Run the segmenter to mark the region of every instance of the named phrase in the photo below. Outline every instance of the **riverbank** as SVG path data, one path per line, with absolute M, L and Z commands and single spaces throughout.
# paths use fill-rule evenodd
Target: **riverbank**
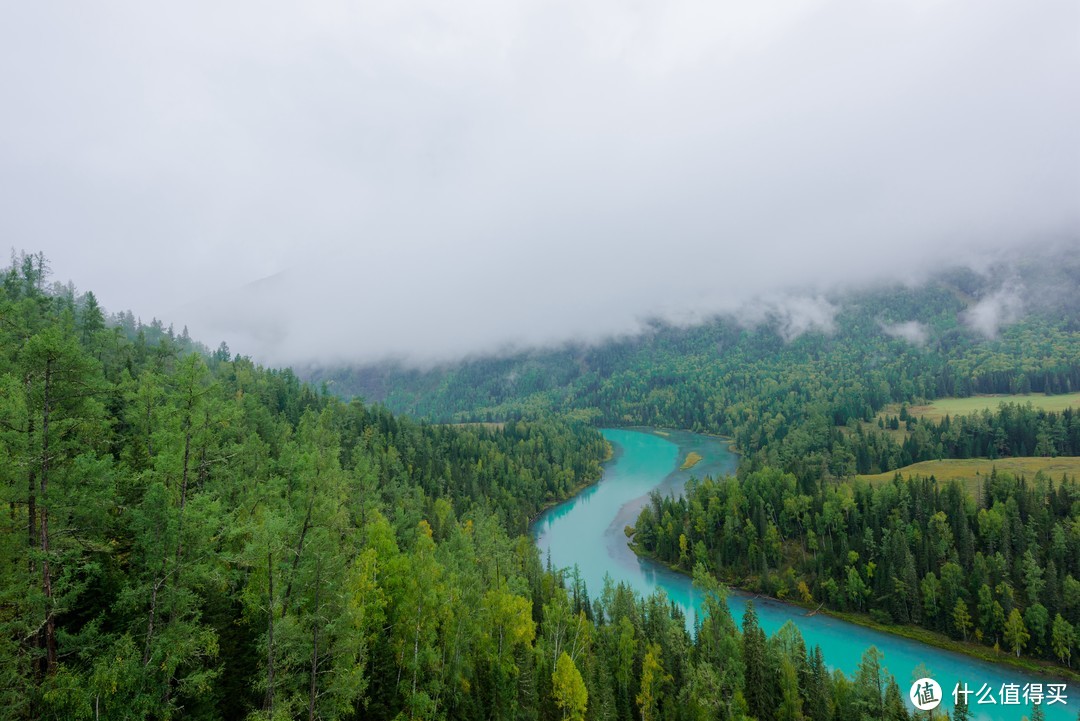
M 633 526 L 652 493 L 679 495 L 690 477 L 719 477 L 733 473 L 736 461 L 720 439 L 671 430 L 667 436 L 644 429 L 602 429 L 605 438 L 615 446 L 614 459 L 605 465 L 603 481 L 540 517 L 531 530 L 536 547 L 553 568 L 574 569 L 591 593 L 609 583 L 622 585 L 644 598 L 662 589 L 672 606 L 683 613 L 688 631 L 692 631 L 694 619 L 702 613 L 702 596 L 685 572 L 636 554 L 627 543 L 624 527 Z M 884 665 L 903 687 L 928 672 L 946 688 L 961 680 L 997 690 L 1008 684 L 1061 683 L 1073 677 L 1063 670 L 1022 660 L 1019 665 L 978 649 L 950 647 L 940 637 L 924 642 L 897 632 L 899 628 L 879 628 L 859 617 L 848 620 L 834 613 L 811 613 L 816 602 L 809 608 L 758 596 L 754 601 L 761 630 L 772 636 L 788 622 L 796 624 L 808 648 L 819 647 L 830 670 L 842 672 L 849 680 L 857 675 L 859 660 L 871 645 L 884 653 Z M 1072 692 L 1066 705 L 1045 708 L 1047 721 L 1076 721 L 1080 701 Z M 727 604 L 734 619 L 741 619 L 748 601 L 755 597 L 731 585 Z M 678 467 L 690 450 L 696 450 L 705 458 L 691 470 L 681 471 Z M 972 714 L 980 721 L 1019 718 L 1019 712 L 1014 716 Z M 950 694 L 941 705 L 947 710 L 952 707 Z M 1077 681 L 1068 681 L 1069 690 L 1075 692 Z M 754 579 L 740 579 L 751 586 Z
M 914 641 L 995 665 L 1015 668 L 1045 676 L 1049 676 L 1073 683 L 1080 683 L 1080 671 L 1060 667 L 1048 661 L 1029 657 L 1019 657 L 978 644 L 956 640 L 933 630 L 906 624 L 884 624 L 863 613 L 835 611 L 818 604 L 806 604 L 796 601 L 769 596 L 722 578 L 717 579 L 724 585 L 742 593 L 792 607 L 805 609 L 811 612 L 803 615 L 821 614 L 883 633 Z M 686 570 L 662 560 L 632 541 L 632 534 L 628 528 L 628 547 L 639 557 L 688 577 Z
M 836 611 L 826 608 L 818 601 L 806 603 L 793 599 L 778 599 L 725 579 L 718 579 L 724 584 L 742 593 L 767 599 L 773 602 L 818 613 L 882 633 L 906 639 L 1003 667 L 1015 668 L 1030 672 L 1052 676 L 1076 683 L 1080 681 L 1080 671 L 1063 668 L 1049 661 L 1025 656 L 1019 657 L 978 643 L 959 641 L 939 632 L 908 624 L 887 624 L 876 620 L 866 613 Z M 676 573 L 689 577 L 687 571 L 657 558 L 633 542 L 633 525 L 625 529 L 628 546 L 637 557 L 646 559 Z M 728 449 L 735 452 L 734 445 L 729 438 L 713 434 L 697 434 L 729 442 Z M 677 442 L 679 457 L 685 457 L 691 448 Z M 674 433 L 677 438 L 682 433 L 677 429 L 666 429 L 665 437 Z
M 541 505 L 537 512 L 527 519 L 526 526 L 526 534 L 529 529 L 541 515 L 552 508 L 576 496 L 585 490 L 599 482 L 603 477 L 603 468 L 600 473 L 596 478 L 583 480 L 582 482 L 573 487 L 565 497 L 554 499 L 547 501 Z M 614 449 L 612 445 L 609 441 L 605 440 L 606 450 L 604 456 L 600 461 L 601 465 L 608 463 L 614 458 Z

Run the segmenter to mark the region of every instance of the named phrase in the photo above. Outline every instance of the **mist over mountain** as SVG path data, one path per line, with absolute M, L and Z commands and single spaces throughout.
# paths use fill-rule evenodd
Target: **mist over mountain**
M 503 268 L 476 268 L 461 278 L 451 259 L 438 279 L 418 269 L 415 281 L 384 289 L 380 277 L 335 283 L 320 270 L 293 269 L 183 308 L 176 314 L 204 337 L 229 339 L 230 345 L 265 362 L 300 366 L 366 364 L 390 361 L 421 368 L 475 356 L 509 354 L 566 344 L 593 344 L 646 331 L 655 322 L 687 327 L 724 315 L 749 328 L 773 321 L 786 341 L 812 330 L 831 332 L 836 300 L 852 293 L 895 284 L 916 287 L 948 277 L 967 298 L 961 323 L 991 339 L 1005 325 L 1031 312 L 1075 311 L 1077 279 L 1074 259 L 1080 251 L 1080 243 L 1058 242 L 998 248 L 963 258 L 953 248 L 881 266 L 878 259 L 823 258 L 821 273 L 812 264 L 785 266 L 746 257 L 733 265 L 720 259 L 650 263 L 643 259 L 632 269 L 616 255 L 594 267 L 571 266 L 541 274 L 524 264 L 507 274 Z
M 703 384 L 701 369 L 713 363 L 736 367 L 763 354 L 812 361 L 819 353 L 852 351 L 853 372 L 871 372 L 880 362 L 880 353 L 911 354 L 913 358 L 934 358 L 942 374 L 956 354 L 973 353 L 988 358 L 1004 352 L 1011 361 L 987 361 L 984 369 L 963 365 L 965 374 L 975 377 L 1004 363 L 1014 370 L 988 385 L 926 390 L 930 398 L 939 393 L 1012 392 L 1024 382 L 1014 367 L 1023 367 L 1058 368 L 1048 345 L 1053 331 L 1073 334 L 1080 330 L 1080 307 L 1075 289 L 1080 287 L 1080 256 L 1065 243 L 1002 256 L 975 269 L 965 266 L 941 269 L 914 283 L 882 282 L 873 286 L 835 286 L 827 292 L 804 288 L 758 296 L 730 310 L 690 322 L 675 322 L 659 317 L 643 320 L 634 332 L 550 345 L 473 354 L 464 358 L 427 364 L 396 360 L 368 363 L 312 363 L 297 366 L 299 373 L 344 397 L 358 396 L 387 404 L 396 411 L 438 418 L 492 418 L 530 412 L 529 398 L 540 398 L 538 407 L 562 406 L 569 409 L 596 402 L 591 395 L 600 384 L 619 385 L 617 379 L 648 385 L 683 384 L 692 387 Z M 1052 384 L 1051 393 L 1072 390 Z
M 510 347 L 524 348 L 634 333 L 651 317 L 683 324 L 800 286 L 811 300 L 837 286 L 918 279 L 934 268 L 958 264 L 985 267 L 1003 254 L 1048 242 L 1076 243 L 1080 235 L 1080 59 L 1077 5 L 1063 0 L 872 4 L 838 0 L 802 0 L 774 7 L 676 2 L 657 5 L 465 1 L 448 6 L 419 2 L 301 7 L 192 2 L 168 11 L 106 2 L 76 21 L 35 2 L 6 8 L 0 28 L 0 89 L 10 110 L 0 120 L 0 232 L 15 248 L 40 249 L 55 263 L 55 275 L 95 289 L 105 307 L 156 317 L 268 363 L 371 362 L 391 357 L 427 364 Z M 824 305 L 801 303 L 788 332 L 825 321 Z M 971 316 L 988 330 L 1009 308 L 999 303 Z

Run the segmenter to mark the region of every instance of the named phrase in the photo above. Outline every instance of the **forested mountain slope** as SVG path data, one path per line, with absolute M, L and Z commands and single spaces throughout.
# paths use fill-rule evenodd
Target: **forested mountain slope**
M 837 295 L 831 299 L 834 316 L 795 335 L 792 308 L 775 307 L 755 326 L 728 315 L 686 329 L 657 322 L 641 335 L 600 343 L 477 358 L 424 371 L 393 365 L 307 370 L 307 374 L 337 393 L 384 401 L 396 411 L 437 419 L 502 420 L 568 412 L 599 425 L 658 425 L 730 435 L 749 463 L 774 465 L 802 476 L 831 477 L 887 471 L 927 458 L 979 455 L 1076 454 L 1074 414 L 1028 415 L 1021 409 L 1005 417 L 968 421 L 962 426 L 912 421 L 910 443 L 901 444 L 870 422 L 889 404 L 910 404 L 939 397 L 991 393 L 1064 393 L 1080 390 L 1080 311 L 1075 290 L 1080 287 L 1080 264 L 1066 255 L 981 276 L 964 270 L 945 273 L 918 287 L 898 286 Z
M 941 397 L 991 393 L 1068 393 L 1080 390 L 1080 312 L 1075 305 L 1080 276 L 1075 260 L 1061 258 L 1053 274 L 1043 265 L 1013 267 L 1006 276 L 947 273 L 922 286 L 889 288 L 834 297 L 833 321 L 792 337 L 789 317 L 778 311 L 762 325 L 748 326 L 731 317 L 688 328 L 657 324 L 641 336 L 598 344 L 472 360 L 423 372 L 390 367 L 342 370 L 323 378 L 334 388 L 357 386 L 408 412 L 463 419 L 539 418 L 557 412 L 604 425 L 662 425 L 730 435 L 742 456 L 738 479 L 705 479 L 689 486 L 683 499 L 655 497 L 636 523 L 636 548 L 688 572 L 699 565 L 744 588 L 840 611 L 869 612 L 882 623 L 912 623 L 959 638 L 1070 665 L 1080 618 L 1080 577 L 1076 478 L 995 474 L 974 485 L 975 493 L 925 477 L 875 486 L 852 478 L 938 458 L 1080 456 L 1080 409 L 1047 410 L 1012 401 L 965 416 L 915 417 L 905 407 Z M 994 312 L 994 335 L 983 322 Z
M 501 428 L 432 426 L 394 416 L 384 409 L 336 399 L 300 382 L 291 372 L 262 368 L 222 347 L 210 354 L 155 322 L 144 327 L 125 314 L 110 325 L 92 294 L 46 284 L 43 258 L 23 257 L 0 278 L 0 617 L 0 707 L 5 718 L 124 719 L 662 719 L 807 717 L 814 720 L 885 710 L 896 719 L 907 719 L 898 689 L 870 649 L 855 680 L 828 673 L 819 652 L 805 647 L 793 626 L 766 640 L 750 611 L 740 634 L 725 608 L 722 590 L 702 574 L 699 580 L 714 600 L 695 638 L 663 596 L 640 599 L 623 586 L 588 590 L 545 567 L 523 529 L 538 509 L 596 478 L 608 448 L 595 429 L 565 420 L 511 421 Z

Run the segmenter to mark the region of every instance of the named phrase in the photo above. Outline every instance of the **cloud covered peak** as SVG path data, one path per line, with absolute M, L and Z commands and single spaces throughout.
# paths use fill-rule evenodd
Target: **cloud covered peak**
M 775 4 L 570 2 L 376 2 L 361 5 L 188 2 L 171 8 L 106 2 L 86 16 L 59 18 L 45 4 L 14 4 L 0 25 L 0 87 L 11 111 L 0 118 L 0 187 L 7 201 L 0 228 L 13 245 L 45 251 L 60 276 L 99 291 L 103 304 L 191 326 L 192 333 L 274 363 L 309 359 L 446 358 L 495 349 L 635 332 L 644 318 L 698 319 L 796 285 L 812 300 L 831 285 L 924 277 L 928 268 L 994 256 L 997 250 L 1050 238 L 1080 239 L 1080 107 L 1075 3 L 1055 0 L 879 3 L 819 0 Z M 791 315 L 792 331 L 827 318 L 819 302 Z M 248 284 L 279 273 L 273 284 Z

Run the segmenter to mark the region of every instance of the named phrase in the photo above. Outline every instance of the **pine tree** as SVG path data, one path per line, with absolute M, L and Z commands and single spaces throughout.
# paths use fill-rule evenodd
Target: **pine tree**
M 17 553 L 17 564 L 28 573 L 17 581 L 11 623 L 26 630 L 18 637 L 26 639 L 18 657 L 26 664 L 16 673 L 29 681 L 23 688 L 35 689 L 16 704 L 35 716 L 40 690 L 50 685 L 60 670 L 62 657 L 71 656 L 71 648 L 62 647 L 58 618 L 82 607 L 87 586 L 97 582 L 107 530 L 108 515 L 115 505 L 110 463 L 101 455 L 108 437 L 103 404 L 99 400 L 107 389 L 98 364 L 86 356 L 76 341 L 71 315 L 67 312 L 56 322 L 30 337 L 20 350 L 8 388 L 13 393 L 8 410 L 14 413 L 5 419 L 8 452 L 15 452 L 6 462 L 23 473 L 9 477 L 13 486 L 6 495 L 27 510 L 23 518 L 25 546 Z M 68 644 L 80 644 L 79 629 L 67 628 L 63 631 Z
M 780 691 L 780 704 L 776 714 L 777 721 L 801 721 L 805 718 L 803 714 L 803 704 L 800 694 L 798 674 L 792 660 L 785 655 L 781 655 L 779 669 Z
M 884 718 L 888 721 L 910 721 L 910 716 L 908 712 L 899 688 L 894 678 L 890 677 L 886 689 L 885 700 L 884 704 L 885 712 Z
M 885 718 L 885 695 L 886 687 L 884 675 L 881 667 L 882 653 L 874 646 L 870 646 L 863 654 L 857 669 L 854 681 L 857 705 L 862 709 L 864 714 L 876 718 Z
M 772 719 L 775 706 L 768 690 L 770 685 L 767 678 L 768 670 L 766 666 L 766 638 L 759 625 L 753 602 L 748 600 L 742 623 L 744 679 L 744 693 L 751 715 L 763 720 Z
M 969 721 L 969 712 L 967 698 L 965 694 L 958 693 L 952 714 L 952 721 Z M 963 688 L 965 683 L 959 682 L 958 687 Z

